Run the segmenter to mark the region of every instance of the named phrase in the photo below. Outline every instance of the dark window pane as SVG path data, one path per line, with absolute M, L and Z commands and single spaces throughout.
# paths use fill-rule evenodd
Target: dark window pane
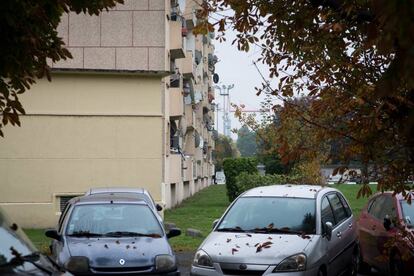
M 325 224 L 326 222 L 330 222 L 334 225 L 335 225 L 335 221 L 332 209 L 328 200 L 326 197 L 324 197 L 321 203 L 321 217 L 323 230 L 325 228 Z
M 338 194 L 330 194 L 329 193 L 328 198 L 331 204 L 336 222 L 336 224 L 337 224 L 344 220 L 348 217 L 346 211 L 339 198 L 337 195 Z

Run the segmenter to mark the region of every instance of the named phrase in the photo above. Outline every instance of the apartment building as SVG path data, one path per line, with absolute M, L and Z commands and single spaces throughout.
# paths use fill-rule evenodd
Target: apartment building
M 0 203 L 21 226 L 40 228 L 54 226 L 64 205 L 71 197 L 83 194 L 89 187 L 142 187 L 148 189 L 156 201 L 170 208 L 212 183 L 214 168 L 211 154 L 214 147 L 215 132 L 212 125 L 214 121 L 212 77 L 216 60 L 211 35 L 194 35 L 192 31 L 197 20 L 195 15 L 203 0 L 125 0 L 124 4 L 95 16 L 70 13 L 63 16 L 58 30 L 74 59 L 52 63 L 52 83 L 42 79 L 20 98 L 28 113 L 21 117 L 22 128 L 10 127 L 5 130 L 6 137 L 0 143 Z

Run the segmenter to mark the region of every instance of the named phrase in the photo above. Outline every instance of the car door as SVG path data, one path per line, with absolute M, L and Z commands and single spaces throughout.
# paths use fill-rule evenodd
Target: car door
M 387 244 L 394 235 L 395 233 L 395 228 L 391 228 L 390 230 L 386 230 L 383 223 L 386 216 L 388 216 L 391 221 L 395 221 L 397 217 L 396 207 L 393 198 L 391 194 L 380 194 L 381 199 L 380 203 L 382 207 L 372 210 L 376 212 L 373 212 L 375 229 L 373 232 L 373 237 L 376 243 L 373 252 L 372 260 L 376 267 L 380 268 L 382 271 L 386 271 L 388 267 L 388 262 L 387 258 L 389 255 L 389 247 Z
M 360 215 L 358 229 L 359 227 L 359 232 L 360 248 L 362 256 L 365 262 L 372 265 L 373 263 L 373 259 L 376 241 L 373 237 L 375 231 L 377 227 L 375 219 L 372 215 L 373 208 L 376 204 L 378 197 L 374 197 L 370 199 L 365 209 L 363 209 Z
M 335 224 L 333 228 L 331 242 L 335 243 L 335 248 L 332 252 L 331 259 L 331 266 L 333 265 L 337 270 L 337 271 L 341 272 L 345 270 L 349 264 L 351 260 L 353 247 L 354 237 L 352 228 L 353 226 L 352 221 L 352 217 L 348 213 L 341 200 L 337 192 L 326 195 L 330 204 L 332 209 L 335 221 Z
M 328 276 L 334 275 L 338 275 L 341 269 L 338 266 L 338 259 L 334 258 L 338 255 L 340 247 L 340 240 L 335 235 L 333 230 L 332 235 L 330 240 L 326 240 L 325 245 L 326 243 L 326 253 L 328 265 Z M 325 235 L 326 231 L 326 227 L 325 226 L 326 222 L 331 222 L 334 226 L 334 230 L 336 224 L 332 208 L 327 196 L 324 196 L 321 201 L 321 221 L 322 231 Z

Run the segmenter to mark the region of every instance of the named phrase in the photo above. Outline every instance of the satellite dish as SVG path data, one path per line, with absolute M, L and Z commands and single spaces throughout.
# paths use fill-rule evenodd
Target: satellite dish
M 213 76 L 213 82 L 217 84 L 219 81 L 219 76 L 216 72 Z

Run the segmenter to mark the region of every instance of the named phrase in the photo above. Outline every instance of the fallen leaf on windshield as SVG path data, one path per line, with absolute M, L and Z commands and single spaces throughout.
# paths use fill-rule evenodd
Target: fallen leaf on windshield
M 238 249 L 234 248 L 232 248 L 232 254 L 233 256 L 235 252 L 238 252 Z
M 272 237 L 269 236 L 268 239 L 271 240 L 272 240 Z
M 246 234 L 248 237 L 252 237 L 252 235 L 250 234 Z
M 104 247 L 108 249 L 109 248 L 107 244 L 105 244 Z
M 126 249 L 129 249 L 130 247 L 130 245 L 126 245 Z
M 116 244 L 120 244 L 119 240 L 116 240 L 115 242 Z
M 229 237 L 227 240 L 227 242 L 228 244 L 231 240 Z

